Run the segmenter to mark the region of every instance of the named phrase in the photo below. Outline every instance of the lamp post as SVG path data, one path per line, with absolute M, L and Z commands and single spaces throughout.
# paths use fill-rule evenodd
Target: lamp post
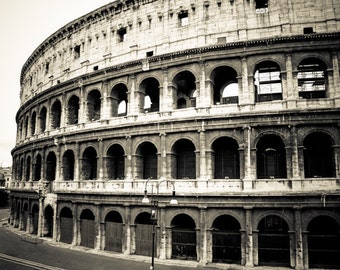
M 151 263 L 150 270 L 154 270 L 155 245 L 155 233 L 156 233 L 155 229 L 157 222 L 158 201 L 159 191 L 159 187 L 162 183 L 166 182 L 166 183 L 170 182 L 173 188 L 172 193 L 172 197 L 170 201 L 170 205 L 177 205 L 178 203 L 177 199 L 175 199 L 175 186 L 173 182 L 168 180 L 163 180 L 158 182 L 158 181 L 155 183 L 156 187 L 156 193 L 154 193 L 153 187 L 155 186 L 152 184 L 151 189 L 151 215 L 150 219 L 152 223 L 152 246 Z M 141 203 L 145 204 L 149 204 L 150 202 L 149 198 L 147 196 L 147 185 L 149 184 L 150 180 L 149 178 L 145 183 L 144 196 Z

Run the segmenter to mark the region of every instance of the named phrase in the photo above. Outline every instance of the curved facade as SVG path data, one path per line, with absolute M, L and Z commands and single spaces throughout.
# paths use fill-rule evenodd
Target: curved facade
M 152 227 L 150 206 L 142 203 L 144 188 L 157 202 L 156 256 L 162 259 L 179 259 L 194 260 L 202 264 L 219 262 L 227 264 L 285 266 L 299 269 L 340 267 L 340 165 L 340 78 L 339 74 L 340 4 L 335 1 L 246 0 L 240 1 L 197 1 L 126 0 L 113 2 L 69 23 L 46 39 L 33 53 L 23 66 L 21 77 L 21 105 L 17 114 L 17 143 L 13 151 L 13 179 L 11 185 L 11 224 L 21 230 L 58 241 L 108 251 L 150 256 Z M 174 188 L 178 205 L 169 204 Z

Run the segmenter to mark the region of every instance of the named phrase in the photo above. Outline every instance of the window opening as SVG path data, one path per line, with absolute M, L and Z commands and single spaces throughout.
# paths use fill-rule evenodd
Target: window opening
M 308 99 L 317 98 L 326 98 L 326 82 L 325 69 L 325 65 L 317 59 L 306 59 L 301 62 L 298 66 L 298 76 L 297 74 L 298 81 L 298 85 L 299 97 Z
M 267 13 L 268 11 L 268 0 L 256 0 L 255 3 L 256 13 Z
M 82 46 L 78 45 L 74 47 L 74 58 L 76 59 L 80 57 L 80 52 L 81 48 L 80 47 Z
M 256 99 L 258 102 L 276 100 L 282 100 L 282 92 L 281 83 L 280 70 L 278 66 L 274 63 L 270 62 L 262 62 L 257 68 L 255 72 L 254 77 L 255 82 L 254 82 L 256 90 Z
M 117 31 L 118 37 L 118 42 L 122 42 L 126 39 L 126 35 L 127 33 L 126 28 L 121 28 Z
M 185 26 L 189 25 L 189 23 L 188 12 L 186 11 L 181 11 L 178 16 L 180 21 L 180 26 Z
M 304 35 L 305 34 L 313 34 L 314 32 L 313 27 L 307 27 L 303 28 Z

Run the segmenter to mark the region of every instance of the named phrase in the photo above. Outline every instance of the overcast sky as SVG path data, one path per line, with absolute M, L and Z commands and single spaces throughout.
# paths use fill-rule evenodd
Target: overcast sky
M 113 1 L 114 0 L 0 0 L 0 32 L 1 36 L 0 49 L 0 128 L 0 165 L 5 166 L 12 166 L 11 150 L 15 147 L 16 133 L 16 127 L 15 116 L 19 107 L 20 79 L 21 68 L 32 53 L 45 39 L 67 23 L 93 10 Z

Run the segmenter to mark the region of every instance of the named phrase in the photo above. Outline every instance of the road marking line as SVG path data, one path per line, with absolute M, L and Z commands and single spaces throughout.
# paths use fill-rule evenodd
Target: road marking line
M 66 269 L 51 266 L 39 263 L 32 261 L 27 260 L 15 257 L 1 253 L 0 254 L 0 259 L 1 259 L 14 263 L 22 265 L 31 267 L 35 269 L 42 270 L 64 270 Z

